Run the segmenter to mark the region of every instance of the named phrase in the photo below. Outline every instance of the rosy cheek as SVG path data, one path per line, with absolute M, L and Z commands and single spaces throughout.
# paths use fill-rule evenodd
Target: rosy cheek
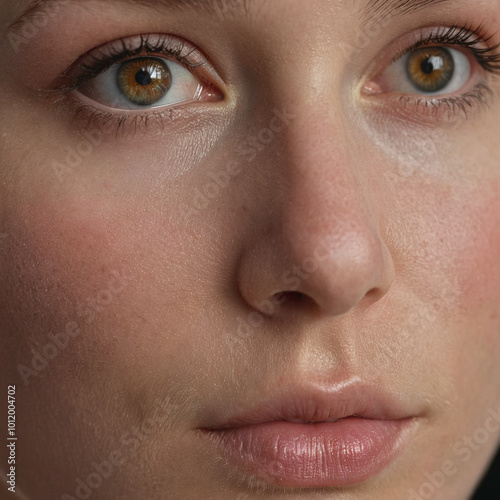
M 45 199 L 38 206 L 31 203 L 27 207 L 20 210 L 19 217 L 27 221 L 19 235 L 24 257 L 35 261 L 40 280 L 70 285 L 65 291 L 75 290 L 77 294 L 79 289 L 88 287 L 93 281 L 97 281 L 106 268 L 120 268 L 120 255 L 123 251 L 122 243 L 123 223 L 104 213 L 96 200 L 64 200 L 59 202 Z
M 444 311 L 443 317 L 449 326 L 447 346 L 451 371 L 450 382 L 455 385 L 458 398 L 463 402 L 474 400 L 478 404 L 491 405 L 494 400 L 500 398 L 500 392 L 495 381 L 500 377 L 500 323 L 498 314 L 500 301 L 500 201 L 498 195 L 500 191 L 500 182 L 492 181 L 476 189 L 464 190 L 460 202 L 451 207 L 448 212 L 443 213 L 443 219 L 448 225 L 449 230 L 436 240 L 441 259 L 436 258 L 438 265 L 447 268 L 447 273 L 450 278 L 448 292 L 450 300 Z
M 470 234 L 468 240 L 470 246 L 465 248 L 462 254 L 464 259 L 459 261 L 463 268 L 462 274 L 465 278 L 462 284 L 464 292 L 464 307 L 466 314 L 473 316 L 479 309 L 482 313 L 478 320 L 483 323 L 483 340 L 492 353 L 500 351 L 500 319 L 499 315 L 500 301 L 500 196 L 500 182 L 496 182 L 481 192 L 471 202 L 472 210 Z M 469 250 L 471 255 L 467 255 Z
M 493 184 L 466 197 L 463 202 L 463 215 L 468 218 L 462 222 L 461 236 L 458 241 L 454 242 L 457 246 L 456 255 L 457 276 L 463 277 L 461 284 L 464 300 L 464 307 L 467 312 L 470 307 L 471 313 L 476 307 L 487 306 L 492 307 L 491 314 L 496 316 L 500 297 L 500 197 L 500 182 L 494 182 Z
M 11 289 L 15 290 L 14 281 L 21 280 L 23 288 L 19 293 L 18 302 L 21 316 L 35 310 L 44 315 L 44 324 L 39 335 L 45 335 L 50 328 L 60 329 L 66 321 L 77 321 L 86 331 L 77 342 L 99 345 L 99 357 L 113 349 L 118 357 L 131 349 L 135 352 L 150 349 L 149 337 L 166 324 L 174 325 L 175 321 L 166 315 L 177 317 L 180 312 L 180 305 L 190 308 L 189 300 L 183 300 L 183 290 L 195 290 L 195 280 L 201 275 L 193 273 L 193 262 L 203 258 L 201 250 L 194 250 L 183 227 L 184 221 L 175 214 L 178 203 L 164 211 L 172 216 L 163 215 L 152 200 L 147 206 L 131 198 L 102 194 L 94 196 L 76 192 L 54 200 L 34 195 L 29 203 L 21 203 L 10 209 L 11 229 L 16 241 L 8 258 L 10 267 L 22 269 L 20 276 L 10 275 Z M 113 345 L 113 338 L 120 341 Z M 136 200 L 143 195 L 137 193 Z

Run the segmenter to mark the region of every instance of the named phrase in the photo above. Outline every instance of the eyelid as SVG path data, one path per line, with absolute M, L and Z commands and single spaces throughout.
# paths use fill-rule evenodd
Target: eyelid
M 220 91 L 225 95 L 225 83 L 205 55 L 195 45 L 177 36 L 166 34 L 139 34 L 112 41 L 97 47 L 81 57 L 62 75 L 56 84 L 68 91 L 73 90 L 95 77 L 115 64 L 140 55 L 154 55 L 168 58 L 183 65 L 192 72 L 206 84 L 217 86 Z
M 430 26 L 417 29 L 400 37 L 384 48 L 380 56 L 376 58 L 367 69 L 364 80 L 368 81 L 376 78 L 391 64 L 410 52 L 424 46 L 448 46 L 461 51 L 469 55 L 488 71 L 492 73 L 500 73 L 500 43 L 493 45 L 488 44 L 497 35 L 488 35 L 484 25 L 473 25 L 469 23 L 463 26 L 458 25 L 446 26 Z M 456 39 L 467 40 L 467 47 Z M 478 51 L 483 57 L 483 61 L 477 59 Z
M 119 134 L 146 132 L 151 123 L 161 128 L 167 122 L 175 127 L 188 122 L 191 118 L 210 115 L 214 120 L 234 108 L 228 86 L 218 73 L 205 54 L 193 44 L 178 36 L 156 33 L 127 36 L 101 45 L 91 50 L 76 60 L 48 89 L 47 99 L 56 106 L 59 111 L 65 114 L 69 109 L 74 115 L 75 121 L 86 130 L 90 128 L 112 128 L 118 139 Z M 81 87 L 112 67 L 134 58 L 143 56 L 166 59 L 192 73 L 194 78 L 198 80 L 199 88 L 193 100 L 142 109 L 126 109 L 111 107 L 87 97 L 78 91 Z
M 433 46 L 446 46 L 460 50 L 474 57 L 481 66 L 486 70 L 493 72 L 497 71 L 500 72 L 500 54 L 498 50 L 500 47 L 500 43 L 489 47 L 488 43 L 493 37 L 485 34 L 485 30 L 484 25 L 480 25 L 475 28 L 471 25 L 467 26 L 456 26 L 433 28 L 427 34 L 421 33 L 421 38 L 393 59 L 397 60 L 405 55 L 422 47 Z
M 422 125 L 433 125 L 446 122 L 455 125 L 475 111 L 489 107 L 495 94 L 491 87 L 494 78 L 500 77 L 500 44 L 491 44 L 492 40 L 497 39 L 497 34 L 489 36 L 485 25 L 474 26 L 469 23 L 463 26 L 459 25 L 420 28 L 402 36 L 385 47 L 377 58 L 371 62 L 365 71 L 358 88 L 364 102 L 377 118 L 387 117 L 393 120 L 403 120 L 407 123 L 418 123 Z M 422 47 L 448 47 L 459 51 L 468 57 L 473 73 L 467 83 L 459 90 L 449 94 L 429 95 L 413 92 L 384 90 L 384 74 L 390 66 L 406 55 Z

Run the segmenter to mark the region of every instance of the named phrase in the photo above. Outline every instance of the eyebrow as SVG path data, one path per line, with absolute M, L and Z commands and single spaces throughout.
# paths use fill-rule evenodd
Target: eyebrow
M 127 4 L 135 6 L 142 6 L 151 8 L 173 10 L 201 10 L 208 13 L 223 15 L 231 11 L 242 10 L 247 13 L 247 6 L 248 0 L 101 0 L 101 3 L 109 3 L 118 5 L 123 4 Z M 8 32 L 42 14 L 44 10 L 52 6 L 56 7 L 64 3 L 84 4 L 86 0 L 28 0 L 26 5 L 21 14 L 7 27 L 6 31 Z
M 248 4 L 254 0 L 100 0 L 118 4 L 128 3 L 135 6 L 139 5 L 174 10 L 201 10 L 207 13 L 215 13 L 219 16 L 242 11 L 248 14 Z M 361 9 L 360 14 L 364 26 L 376 22 L 382 22 L 394 16 L 403 16 L 434 5 L 450 2 L 452 0 L 368 0 L 365 6 Z M 37 16 L 44 8 L 52 4 L 57 5 L 62 0 L 29 0 L 27 5 L 23 12 L 6 30 L 9 31 L 25 21 Z M 77 3 L 85 0 L 64 0 Z
M 226 12 L 238 9 L 242 9 L 246 10 L 247 6 L 248 0 L 101 0 L 101 3 L 123 4 L 127 4 L 174 10 L 182 10 L 191 9 L 202 10 L 206 12 L 215 11 Z M 15 25 L 29 17 L 35 16 L 44 9 L 52 5 L 56 6 L 59 4 L 73 3 L 77 4 L 79 3 L 84 4 L 86 0 L 28 0 L 27 4 L 22 13 L 18 16 L 17 20 L 13 22 L 11 26 Z
M 364 23 L 370 23 L 375 20 L 380 22 L 397 15 L 404 16 L 422 9 L 444 3 L 449 3 L 451 0 L 370 0 L 363 11 Z

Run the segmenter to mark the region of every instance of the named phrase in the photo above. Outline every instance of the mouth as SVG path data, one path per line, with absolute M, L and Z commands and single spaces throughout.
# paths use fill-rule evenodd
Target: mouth
M 265 399 L 255 406 L 201 429 L 225 460 L 245 473 L 281 487 L 292 488 L 344 487 L 365 481 L 377 475 L 395 460 L 408 441 L 416 426 L 417 416 L 401 398 L 359 382 L 339 384 L 334 388 L 302 387 L 290 387 Z

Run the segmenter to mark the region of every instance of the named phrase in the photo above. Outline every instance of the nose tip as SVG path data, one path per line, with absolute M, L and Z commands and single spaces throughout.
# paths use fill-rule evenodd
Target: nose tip
M 325 240 L 322 243 L 323 248 L 329 250 L 324 255 L 324 260 L 318 262 L 317 269 L 311 273 L 301 286 L 301 290 L 316 303 L 321 310 L 330 315 L 340 315 L 348 312 L 362 302 L 369 304 L 381 298 L 388 290 L 393 278 L 393 266 L 386 247 L 376 232 L 368 231 L 364 230 L 354 231 L 343 237 L 340 242 Z
M 322 314 L 335 316 L 345 314 L 362 302 L 368 305 L 382 298 L 390 287 L 394 273 L 393 263 L 387 248 L 376 232 L 353 231 L 341 238 L 330 237 L 316 238 L 297 235 L 292 241 L 292 248 L 285 250 L 286 244 L 279 245 L 274 241 L 262 240 L 246 255 L 241 263 L 239 279 L 241 293 L 250 306 L 264 314 L 275 313 L 289 308 L 314 309 L 319 310 Z

